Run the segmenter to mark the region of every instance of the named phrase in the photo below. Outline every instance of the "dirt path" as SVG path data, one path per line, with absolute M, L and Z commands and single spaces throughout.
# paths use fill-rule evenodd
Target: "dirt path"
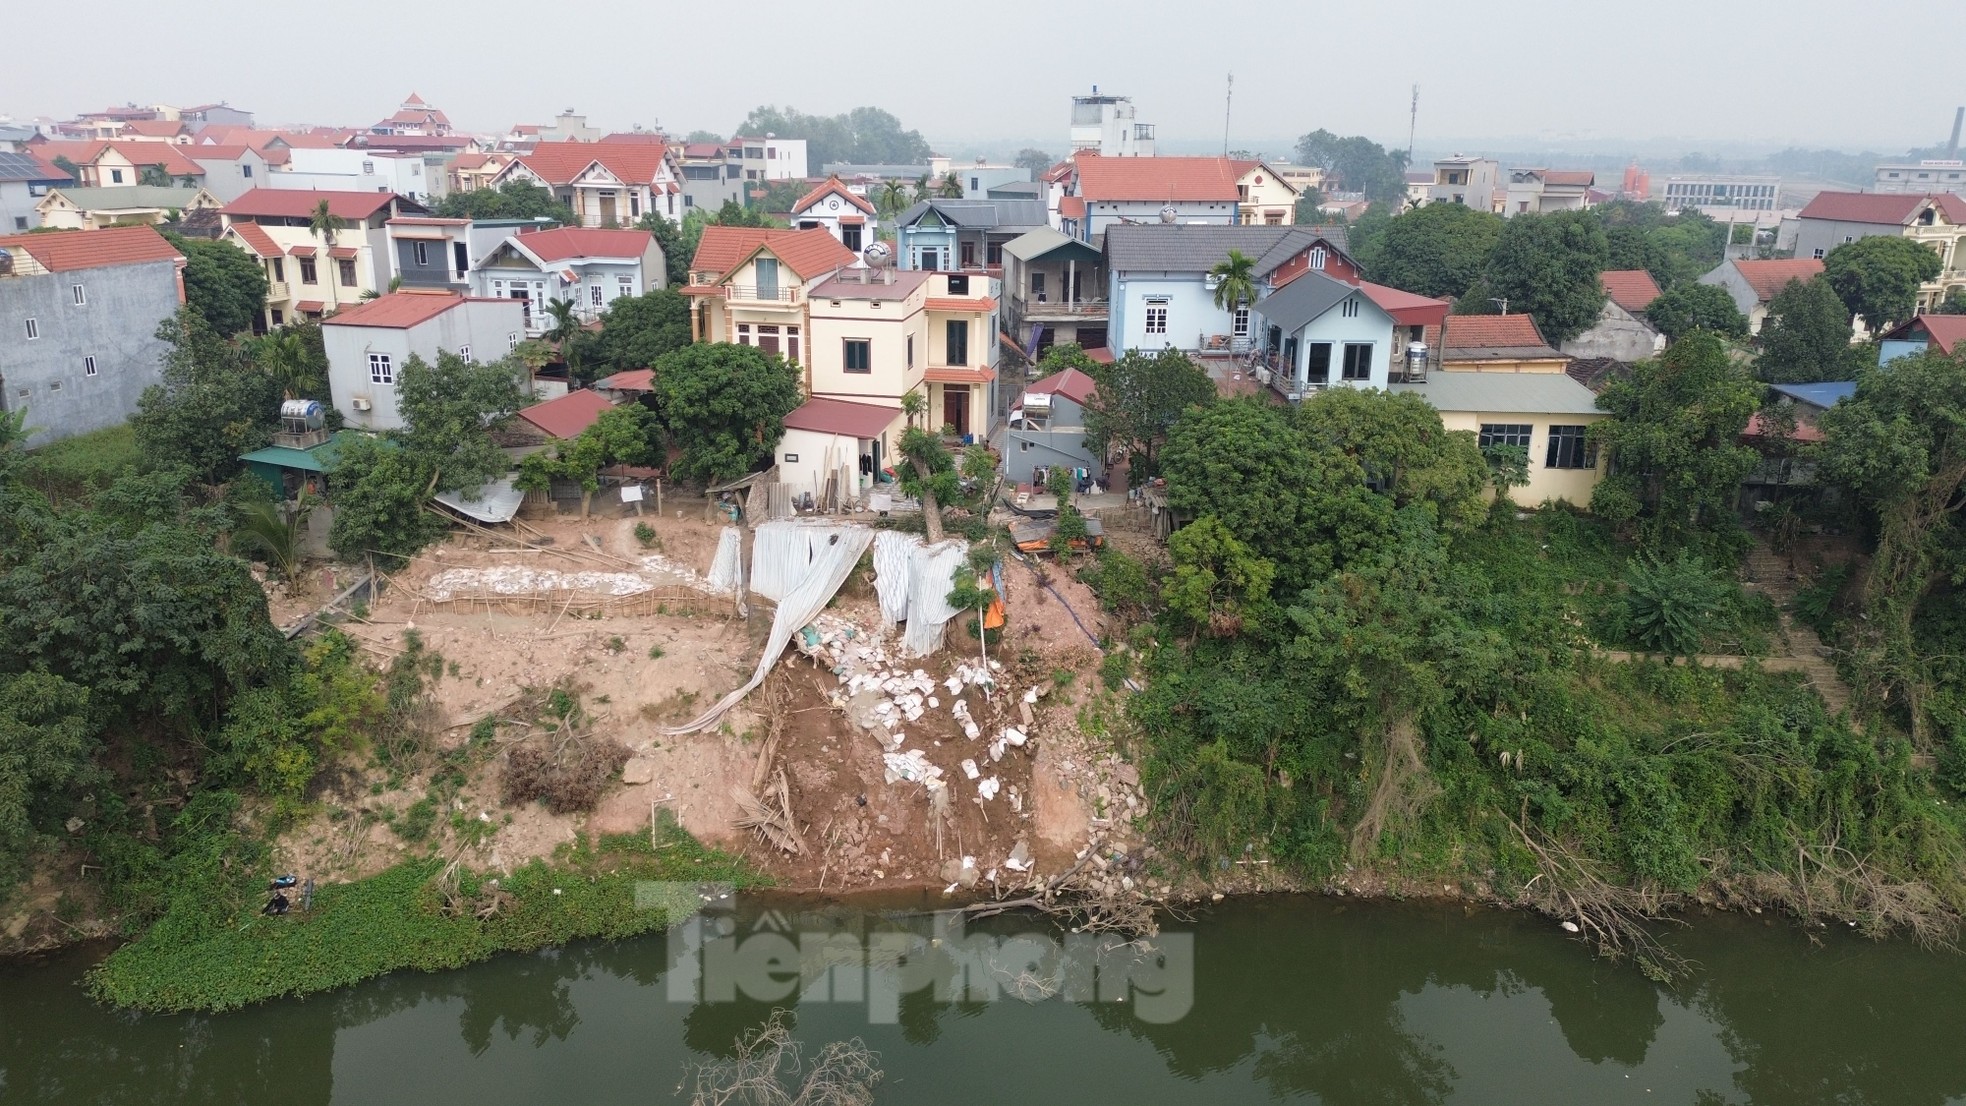
M 1828 659 L 1829 651 L 1813 629 L 1795 620 L 1788 611 L 1799 588 L 1799 581 L 1789 558 L 1775 552 L 1764 544 L 1758 543 L 1747 559 L 1747 575 L 1751 586 L 1759 587 L 1775 604 L 1786 643 L 1792 668 L 1803 672 L 1824 700 L 1832 716 L 1846 713 L 1851 699 L 1851 690 Z

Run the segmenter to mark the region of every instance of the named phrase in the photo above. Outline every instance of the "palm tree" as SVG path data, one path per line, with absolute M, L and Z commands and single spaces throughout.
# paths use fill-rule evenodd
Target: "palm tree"
M 283 327 L 249 340 L 248 350 L 254 364 L 279 384 L 285 400 L 325 394 L 325 382 L 302 334 L 295 329 Z
M 567 364 L 569 378 L 576 376 L 574 361 L 577 348 L 577 339 L 583 332 L 583 322 L 578 315 L 575 303 L 569 299 L 554 298 L 549 300 L 546 308 L 552 324 L 541 337 L 557 345 L 562 361 Z
M 402 283 L 402 277 L 398 276 L 391 279 L 386 290 L 389 294 L 400 290 Z M 361 299 L 370 300 L 379 298 L 386 293 L 373 289 L 369 289 L 362 292 Z
M 328 200 L 321 199 L 311 215 L 309 227 L 313 234 L 331 247 L 335 244 L 336 234 L 347 226 L 346 221 L 332 211 Z
M 936 195 L 943 198 L 959 199 L 963 197 L 964 189 L 960 179 L 955 172 L 944 175 Z
M 890 179 L 883 182 L 880 189 L 879 204 L 884 213 L 890 216 L 898 213 L 909 205 L 909 194 L 907 186 L 897 179 Z
M 1213 300 L 1217 307 L 1232 311 L 1253 303 L 1258 293 L 1253 268 L 1256 260 L 1232 248 L 1226 259 L 1218 263 L 1209 272 L 1216 282 Z
M 240 520 L 230 538 L 233 552 L 243 554 L 258 553 L 289 583 L 297 583 L 300 564 L 304 560 L 303 535 L 307 518 L 313 509 L 304 492 L 296 501 L 290 513 L 279 504 L 270 502 L 249 503 L 240 508 Z
M 931 184 L 929 175 L 925 172 L 914 184 L 914 200 L 919 201 L 935 197 L 935 189 Z
M 175 182 L 161 165 L 146 165 L 141 168 L 137 183 L 140 185 L 158 187 L 170 187 Z

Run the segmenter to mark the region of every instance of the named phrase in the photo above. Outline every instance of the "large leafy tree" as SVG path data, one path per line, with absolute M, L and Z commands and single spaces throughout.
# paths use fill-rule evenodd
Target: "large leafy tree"
M 0 903 L 24 875 L 42 827 L 51 825 L 60 814 L 57 803 L 72 787 L 91 776 L 95 732 L 87 716 L 88 690 L 47 672 L 31 671 L 0 675 Z
M 1695 330 L 1706 330 L 1730 338 L 1746 338 L 1749 322 L 1739 311 L 1730 295 L 1719 286 L 1695 283 L 1680 284 L 1664 292 L 1645 308 L 1645 317 L 1670 340 L 1675 340 Z
M 689 301 L 673 287 L 649 291 L 640 296 L 618 298 L 609 305 L 604 315 L 596 355 L 603 369 L 612 372 L 651 367 L 663 355 L 691 344 Z
M 768 459 L 783 433 L 782 420 L 802 402 L 798 368 L 777 356 L 751 346 L 719 343 L 690 345 L 663 355 L 655 365 L 655 392 L 658 409 L 671 443 L 680 451 L 671 468 L 677 476 L 714 482 L 740 477 Z
M 309 398 L 329 399 L 328 367 L 320 324 L 311 320 L 300 320 L 249 340 L 247 347 L 253 363 L 279 386 L 284 399 Z
M 434 365 L 412 354 L 397 376 L 398 409 L 407 426 L 393 435 L 405 453 L 426 464 L 434 490 L 472 490 L 505 473 L 510 464 L 489 433 L 503 426 L 524 403 L 518 385 L 523 370 L 513 357 L 489 362 L 468 362 L 453 353 L 440 352 Z
M 1297 162 L 1325 169 L 1327 187 L 1362 193 L 1368 200 L 1397 207 L 1404 203 L 1406 154 L 1404 150 L 1388 150 L 1364 136 L 1340 137 L 1326 130 L 1320 129 L 1303 136 L 1296 145 Z
M 1657 202 L 1614 201 L 1591 210 L 1606 229 L 1609 252 L 1608 268 L 1616 270 L 1646 269 L 1663 289 L 1668 290 L 1693 281 L 1722 261 L 1727 231 L 1726 227 L 1700 212 L 1688 210 L 1669 216 Z
M 1158 474 L 1157 458 L 1171 428 L 1188 408 L 1213 402 L 1217 392 L 1208 374 L 1181 352 L 1169 349 L 1150 355 L 1133 350 L 1109 364 L 1095 366 L 1090 372 L 1097 384 L 1096 394 L 1085 410 L 1086 445 L 1098 455 L 1107 456 L 1114 445 L 1124 448 L 1129 456 L 1130 472 L 1135 480 Z
M 1862 355 L 1852 345 L 1851 312 L 1828 281 L 1818 278 L 1805 282 L 1793 279 L 1770 300 L 1768 311 L 1757 339 L 1761 352 L 1755 364 L 1758 377 L 1771 383 L 1792 383 L 1854 379 Z
M 1594 215 L 1582 211 L 1519 215 L 1506 221 L 1476 290 L 1469 294 L 1471 313 L 1492 313 L 1491 298 L 1507 300 L 1509 311 L 1531 313 L 1548 342 L 1561 343 L 1591 327 L 1597 319 L 1607 298 L 1599 279 L 1607 264 L 1610 249 L 1603 228 Z
M 1471 431 L 1446 431 L 1437 411 L 1418 395 L 1343 388 L 1329 389 L 1295 408 L 1297 426 L 1316 446 L 1337 448 L 1356 461 L 1369 481 L 1392 499 L 1395 507 L 1421 506 L 1444 530 L 1464 530 L 1479 524 L 1488 514 L 1483 498 L 1489 472 Z
M 1615 380 L 1598 396 L 1598 406 L 1611 416 L 1591 426 L 1592 439 L 1611 452 L 1610 471 L 1593 492 L 1592 512 L 1621 523 L 1635 523 L 1646 547 L 1663 552 L 1675 551 L 1719 531 L 1734 529 L 1733 503 L 1738 487 L 1757 462 L 1757 454 L 1737 441 L 1758 404 L 1759 386 L 1730 355 L 1720 337 L 1709 332 L 1696 331 L 1672 345 L 1659 358 L 1639 363 L 1628 378 Z
M 1042 150 L 1028 147 L 1019 151 L 1011 164 L 1029 170 L 1034 177 L 1043 173 L 1056 163 L 1057 159 Z
M 1894 236 L 1873 236 L 1834 247 L 1824 259 L 1823 277 L 1853 315 L 1860 316 L 1872 335 L 1912 317 L 1916 309 L 1920 285 L 1937 278 L 1944 265 L 1936 252 L 1912 240 Z
M 664 253 L 666 284 L 673 289 L 687 284 L 689 264 L 694 250 L 694 242 L 685 242 L 682 226 L 655 212 L 648 212 L 635 226 L 651 233 Z
M 226 242 L 188 238 L 168 232 L 164 235 L 186 259 L 183 275 L 186 304 L 196 311 L 214 332 L 228 336 L 251 330 L 262 316 L 268 290 L 268 279 L 258 263 L 244 251 Z
M 562 226 L 574 222 L 571 208 L 554 197 L 549 189 L 529 181 L 509 180 L 497 188 L 447 193 L 432 208 L 439 217 L 481 220 L 510 219 L 545 219 Z
M 1371 280 L 1427 297 L 1463 296 L 1481 275 L 1504 229 L 1502 217 L 1455 203 L 1430 204 L 1394 217 L 1385 223 L 1383 231 L 1368 235 L 1357 259 Z
M 158 337 L 170 345 L 162 369 L 162 382 L 145 390 L 132 421 L 139 447 L 154 466 L 187 468 L 201 481 L 215 485 L 240 471 L 239 455 L 266 445 L 277 420 L 281 386 L 255 366 L 247 350 L 220 337 L 197 311 L 188 306 L 159 326 Z
M 432 473 L 422 457 L 396 448 L 387 441 L 358 434 L 340 447 L 331 477 L 333 514 L 329 543 L 339 558 L 356 564 L 371 556 L 406 559 L 443 535 L 447 524 L 427 507 L 432 490 Z
M 1858 631 L 1863 687 L 1875 702 L 1894 692 L 1904 701 L 1916 741 L 1924 746 L 1932 725 L 1925 708 L 1935 659 L 1915 647 L 1912 629 L 1920 598 L 1933 586 L 1936 568 L 1958 569 L 1962 532 L 1959 496 L 1966 483 L 1966 363 L 1933 350 L 1868 369 L 1858 379 L 1857 394 L 1824 412 L 1818 422 L 1826 437 L 1819 450 L 1822 476 L 1846 489 L 1877 518 L 1878 547 L 1865 581 L 1866 616 Z
M 918 131 L 904 129 L 897 117 L 879 108 L 862 107 L 831 117 L 809 115 L 794 108 L 768 105 L 753 109 L 735 133 L 746 136 L 773 134 L 782 138 L 801 138 L 807 141 L 808 165 L 816 173 L 831 163 L 846 162 L 864 164 L 923 164 L 931 154 L 930 146 Z

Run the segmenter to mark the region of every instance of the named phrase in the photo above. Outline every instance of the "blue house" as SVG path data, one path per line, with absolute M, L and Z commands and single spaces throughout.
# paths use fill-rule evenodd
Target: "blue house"
M 1002 265 L 1002 246 L 1026 233 L 1047 226 L 1045 204 L 1035 199 L 996 200 L 929 199 L 917 203 L 897 216 L 897 267 L 904 270 L 962 271 Z
M 1918 316 L 1885 333 L 1880 340 L 1879 364 L 1883 365 L 1899 357 L 1920 353 L 1933 346 L 1949 356 L 1966 350 L 1966 315 L 1929 315 Z
M 1230 353 L 1253 346 L 1250 304 L 1234 309 L 1214 303 L 1216 281 L 1210 272 L 1234 251 L 1254 259 L 1253 272 L 1260 296 L 1303 273 L 1316 272 L 1348 281 L 1358 280 L 1358 268 L 1348 255 L 1343 227 L 1276 226 L 1243 224 L 1116 224 L 1105 231 L 1106 266 L 1110 285 L 1108 338 L 1111 349 L 1156 351 L 1169 347 L 1186 351 Z

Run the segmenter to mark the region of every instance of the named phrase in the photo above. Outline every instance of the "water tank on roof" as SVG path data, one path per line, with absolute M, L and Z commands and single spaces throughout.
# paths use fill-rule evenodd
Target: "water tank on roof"
M 283 423 L 298 424 L 294 429 L 316 430 L 324 426 L 324 407 L 319 401 L 307 399 L 289 399 L 282 402 L 280 415 Z
M 862 259 L 868 267 L 878 269 L 887 268 L 892 262 L 893 257 L 890 247 L 884 242 L 877 240 L 866 247 L 862 252 Z
M 1160 222 L 1164 224 L 1174 224 L 1177 220 L 1179 214 L 1171 204 L 1162 208 L 1159 214 Z

